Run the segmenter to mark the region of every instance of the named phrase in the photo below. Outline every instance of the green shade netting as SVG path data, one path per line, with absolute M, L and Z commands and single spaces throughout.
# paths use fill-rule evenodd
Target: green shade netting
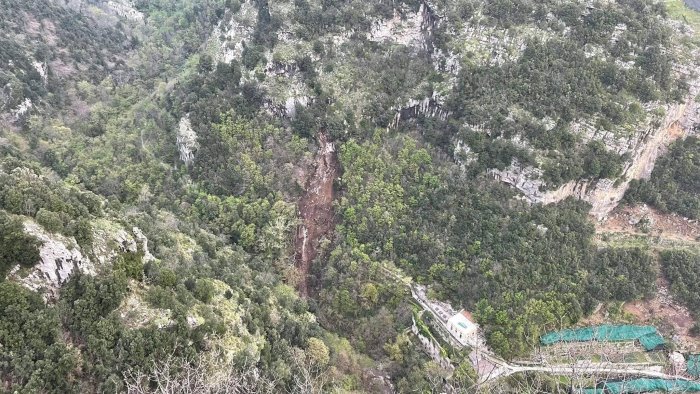
M 696 382 L 687 380 L 678 380 L 656 379 L 640 378 L 634 380 L 614 382 L 607 382 L 596 388 L 585 389 L 580 392 L 583 394 L 621 394 L 644 393 L 652 392 L 656 391 L 676 393 L 681 392 L 700 392 L 700 382 Z
M 687 358 L 687 364 L 686 369 L 687 373 L 694 377 L 700 377 L 700 354 L 696 354 L 694 355 L 689 355 Z
M 549 345 L 560 342 L 583 342 L 596 340 L 597 341 L 620 342 L 638 340 L 646 350 L 652 350 L 666 343 L 654 326 L 616 325 L 601 325 L 601 326 L 562 330 L 545 334 L 540 338 L 542 345 Z

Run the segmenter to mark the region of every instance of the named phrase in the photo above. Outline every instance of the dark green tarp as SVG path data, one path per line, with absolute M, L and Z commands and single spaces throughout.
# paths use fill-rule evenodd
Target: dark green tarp
M 549 345 L 560 342 L 578 342 L 597 341 L 620 342 L 638 340 L 643 347 L 647 350 L 652 350 L 666 343 L 654 326 L 618 325 L 602 325 L 600 326 L 579 328 L 575 329 L 569 329 L 547 333 L 540 338 L 542 345 Z
M 626 381 L 607 382 L 597 387 L 583 390 L 580 394 L 626 394 L 639 393 L 660 392 L 677 393 L 686 392 L 684 393 L 700 392 L 700 382 L 679 379 L 675 380 L 659 379 L 640 378 Z
M 687 365 L 686 369 L 688 374 L 696 378 L 700 377 L 700 354 L 694 354 L 692 355 L 688 355 L 687 360 Z

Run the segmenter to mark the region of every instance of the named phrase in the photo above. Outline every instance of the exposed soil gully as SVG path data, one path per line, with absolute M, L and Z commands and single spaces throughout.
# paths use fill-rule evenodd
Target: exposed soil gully
M 307 297 L 309 293 L 309 272 L 312 262 L 316 258 L 320 241 L 325 237 L 329 237 L 333 230 L 335 222 L 335 216 L 333 208 L 333 203 L 335 195 L 333 184 L 339 173 L 339 163 L 334 143 L 328 139 L 327 134 L 322 131 L 316 136 L 319 148 L 315 158 L 313 171 L 306 180 L 305 191 L 298 204 L 299 216 L 302 222 L 297 229 L 295 240 L 295 258 L 301 277 L 298 287 L 301 296 Z

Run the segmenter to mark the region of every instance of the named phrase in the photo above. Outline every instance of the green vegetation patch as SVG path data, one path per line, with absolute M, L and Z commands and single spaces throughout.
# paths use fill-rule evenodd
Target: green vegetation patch
M 674 296 L 686 305 L 696 318 L 700 315 L 700 254 L 686 250 L 662 251 L 661 256 L 662 270 L 671 283 L 671 290 Z
M 22 267 L 27 268 L 32 266 L 40 261 L 39 248 L 40 244 L 37 239 L 24 233 L 22 223 L 20 219 L 9 216 L 4 211 L 0 211 L 0 281 L 4 280 L 5 276 L 14 266 L 18 264 Z

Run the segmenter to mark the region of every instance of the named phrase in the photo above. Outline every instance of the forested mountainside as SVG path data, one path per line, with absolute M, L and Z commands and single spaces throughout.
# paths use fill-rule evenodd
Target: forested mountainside
M 422 340 L 433 335 L 435 321 L 424 322 L 401 274 L 426 287 L 428 296 L 471 311 L 492 353 L 507 360 L 528 358 L 546 331 L 574 326 L 604 306 L 654 297 L 659 276 L 670 282 L 673 294 L 696 314 L 697 240 L 659 254 L 645 243 L 600 242 L 594 225 L 620 204 L 644 203 L 697 221 L 699 215 L 698 120 L 700 18 L 677 1 L 607 0 L 347 0 L 0 0 L 0 317 L 0 391 L 27 393 L 174 392 L 521 392 L 525 381 L 541 392 L 559 392 L 556 379 L 534 382 L 517 376 L 496 387 L 480 385 L 479 370 L 465 348 L 426 354 Z

